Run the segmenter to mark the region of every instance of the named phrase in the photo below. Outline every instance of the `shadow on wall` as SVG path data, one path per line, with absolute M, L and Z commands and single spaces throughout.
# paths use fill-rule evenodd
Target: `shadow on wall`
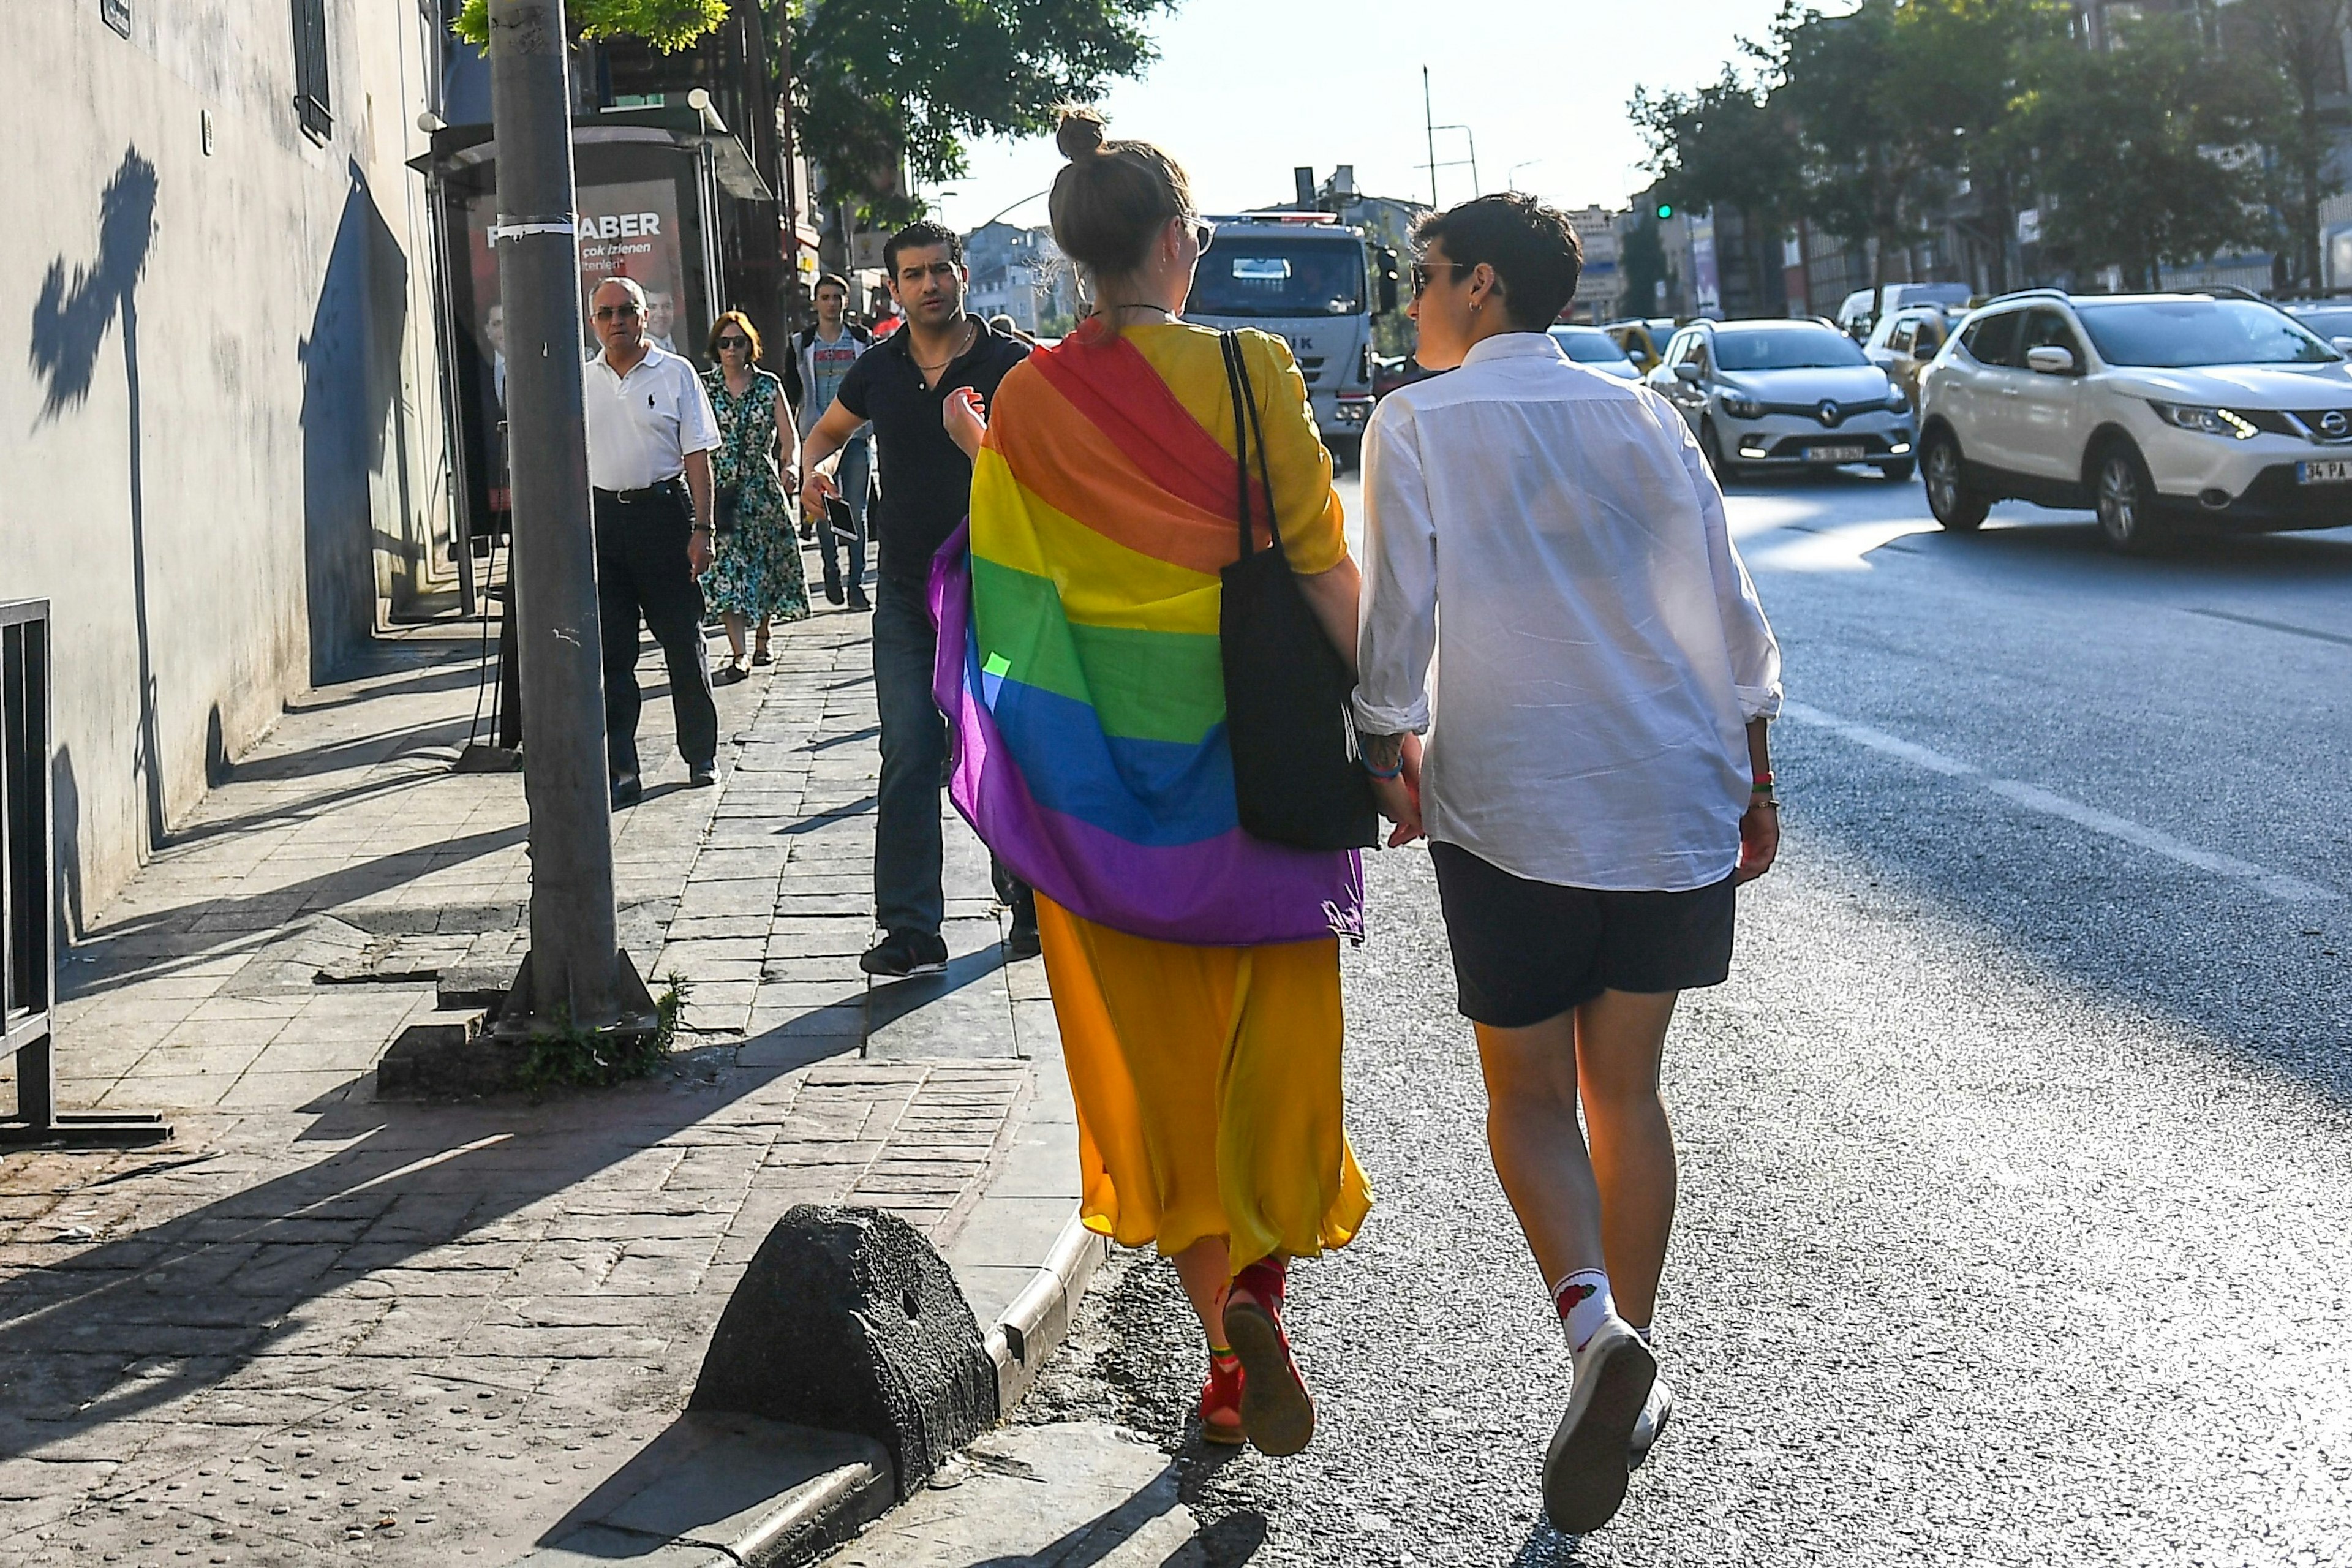
M 406 443 L 399 395 L 400 349 L 406 324 L 407 259 L 396 238 L 382 219 L 359 164 L 349 166 L 349 186 L 309 333 L 301 343 L 304 535 L 312 684 L 322 683 L 367 644 L 374 629 L 376 586 L 374 567 L 376 483 L 386 475 L 386 454 L 394 442 Z M 396 476 L 385 508 L 404 505 Z
M 126 478 L 140 712 L 137 766 L 143 779 L 148 847 L 162 846 L 167 823 L 147 587 L 143 471 L 143 437 L 136 292 L 154 238 L 158 184 L 155 168 L 132 145 L 100 195 L 98 254 L 89 267 L 75 266 L 68 280 L 66 258 L 52 260 L 33 310 L 28 358 L 47 384 L 38 424 L 53 423 L 88 402 L 99 356 L 110 326 L 121 323 L 126 395 Z M 78 868 L 79 860 L 60 843 L 61 864 Z M 61 810 L 59 837 L 69 830 Z
M 60 743 L 55 747 L 50 768 L 56 879 L 61 895 L 53 912 L 58 953 L 66 953 L 86 931 L 83 889 L 79 856 L 80 805 L 78 783 L 69 748 Z
M 70 281 L 63 257 L 51 262 L 34 309 L 29 360 L 47 384 L 39 422 L 49 423 L 88 400 L 100 349 L 118 313 L 131 310 L 132 294 L 144 268 L 152 239 L 157 188 L 156 169 L 133 147 L 130 148 L 101 195 L 98 254 L 91 266 L 73 268 Z

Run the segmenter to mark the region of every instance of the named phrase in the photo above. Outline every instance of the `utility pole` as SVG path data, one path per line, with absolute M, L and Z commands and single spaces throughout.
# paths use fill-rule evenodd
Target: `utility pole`
M 1438 209 L 1437 162 L 1434 155 L 1434 128 L 1432 106 L 1429 68 L 1424 65 L 1423 72 L 1424 87 L 1424 118 L 1431 181 L 1431 205 L 1433 210 Z
M 489 0 L 488 20 L 499 216 L 492 230 L 508 336 L 508 407 L 514 528 L 515 601 L 523 709 L 528 717 L 525 778 L 531 857 L 530 951 L 493 1027 L 505 1038 L 654 1026 L 650 999 L 618 946 L 613 866 L 597 597 L 584 427 L 582 313 L 566 18 L 562 0 Z

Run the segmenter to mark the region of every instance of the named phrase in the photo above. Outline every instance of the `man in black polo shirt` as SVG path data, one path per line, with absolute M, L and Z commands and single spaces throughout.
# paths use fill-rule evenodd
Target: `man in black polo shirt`
M 907 325 L 860 356 L 803 446 L 803 506 L 819 517 L 835 486 L 818 468 L 866 420 L 872 423 L 884 481 L 877 513 L 879 562 L 873 626 L 875 679 L 881 730 L 881 775 L 877 798 L 875 872 L 877 921 L 885 935 L 860 961 L 866 972 L 892 977 L 944 969 L 940 793 L 947 755 L 947 727 L 930 695 L 937 637 L 927 603 L 931 558 L 968 514 L 972 464 L 947 433 L 942 414 L 950 393 L 968 387 L 988 401 L 1005 374 L 1026 356 L 1029 345 L 998 333 L 963 309 L 966 280 L 961 237 L 941 226 L 923 221 L 898 231 L 884 247 L 885 269 Z M 999 873 L 997 889 L 1014 910 L 1011 949 L 1017 958 L 1037 952 L 1034 903 L 1025 889 Z

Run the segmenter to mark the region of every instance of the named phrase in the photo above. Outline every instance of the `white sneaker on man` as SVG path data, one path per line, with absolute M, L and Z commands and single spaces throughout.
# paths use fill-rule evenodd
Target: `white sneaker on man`
M 1672 1390 L 1660 1373 L 1654 1377 L 1642 1410 L 1634 1424 L 1629 1446 L 1628 1469 L 1640 1468 L 1651 1448 L 1668 1425 L 1674 1412 L 1675 1403 Z
M 1584 1534 L 1607 1523 L 1622 1505 L 1627 1488 L 1632 1436 L 1656 1375 L 1654 1355 L 1631 1326 L 1612 1314 L 1573 1357 L 1573 1380 L 1569 1405 L 1547 1449 L 1542 1479 L 1546 1512 L 1555 1529 L 1570 1534 Z

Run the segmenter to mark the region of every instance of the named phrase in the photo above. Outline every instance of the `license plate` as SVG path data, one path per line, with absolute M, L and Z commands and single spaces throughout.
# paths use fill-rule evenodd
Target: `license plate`
M 1867 448 L 1861 445 L 1811 446 L 1805 449 L 1806 461 L 1820 463 L 1846 463 L 1863 460 L 1867 454 Z
M 2352 483 L 2352 460 L 2315 460 L 2298 463 L 2296 467 L 2297 482 L 2304 485 Z

